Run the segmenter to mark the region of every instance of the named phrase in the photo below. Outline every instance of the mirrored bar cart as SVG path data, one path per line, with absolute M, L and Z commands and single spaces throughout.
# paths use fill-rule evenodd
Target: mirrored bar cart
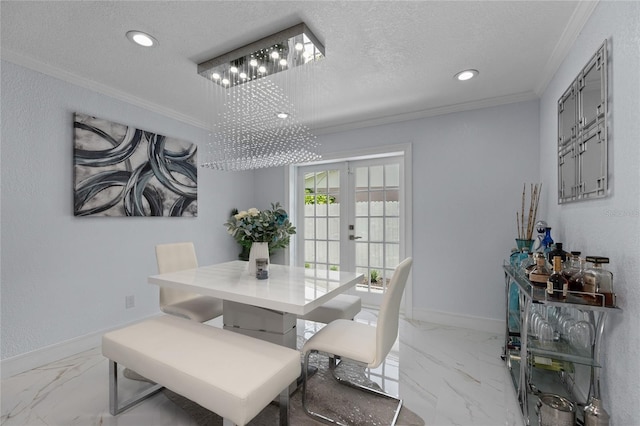
M 604 330 L 608 315 L 622 313 L 620 308 L 606 306 L 605 295 L 569 291 L 565 301 L 560 301 L 549 297 L 545 288 L 532 285 L 522 271 L 506 264 L 504 268 L 506 295 L 506 328 L 503 358 L 510 373 L 524 420 L 526 425 L 538 425 L 541 402 L 548 395 L 573 402 L 576 424 L 584 425 L 583 410 L 592 397 L 600 399 L 601 350 L 604 343 Z

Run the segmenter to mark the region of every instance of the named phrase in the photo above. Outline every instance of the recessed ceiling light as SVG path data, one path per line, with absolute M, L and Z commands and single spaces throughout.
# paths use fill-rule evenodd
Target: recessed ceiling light
M 158 41 L 150 35 L 140 31 L 128 31 L 125 36 L 131 41 L 141 46 L 146 47 L 153 47 L 158 45 Z
M 285 119 L 289 117 L 289 114 L 286 112 L 278 112 L 277 111 L 276 116 L 281 119 Z
M 460 72 L 455 75 L 454 78 L 460 81 L 465 81 L 473 78 L 477 76 L 479 73 L 477 70 L 473 69 L 469 69 Z

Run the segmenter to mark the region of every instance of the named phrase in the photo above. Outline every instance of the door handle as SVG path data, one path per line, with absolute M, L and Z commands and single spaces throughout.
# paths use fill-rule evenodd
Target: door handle
M 351 240 L 361 239 L 363 237 L 359 236 L 350 235 L 349 238 Z

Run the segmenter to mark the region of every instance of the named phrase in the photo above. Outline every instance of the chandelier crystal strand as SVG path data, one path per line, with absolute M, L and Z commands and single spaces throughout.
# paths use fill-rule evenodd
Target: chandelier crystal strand
M 294 106 L 282 89 L 266 78 L 230 88 L 230 94 L 226 99 L 226 103 L 218 115 L 219 119 L 213 130 L 210 146 L 209 159 L 202 165 L 218 170 L 244 170 L 279 166 L 316 160 L 321 156 L 316 152 L 318 146 L 316 139 L 307 126 L 298 122 Z M 276 117 L 276 111 L 290 111 L 286 121 Z

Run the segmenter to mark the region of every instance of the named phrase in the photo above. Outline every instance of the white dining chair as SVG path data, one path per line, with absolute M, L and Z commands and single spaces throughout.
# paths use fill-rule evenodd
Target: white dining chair
M 361 310 L 361 298 L 355 295 L 343 294 L 339 294 L 332 299 L 305 315 L 300 317 L 302 320 L 311 321 L 327 324 L 335 320 L 340 319 L 352 320 Z
M 412 258 L 407 258 L 398 265 L 392 277 L 380 307 L 377 323 L 373 326 L 359 322 L 341 319 L 331 322 L 311 337 L 304 345 L 302 349 L 304 356 L 304 376 L 302 398 L 303 409 L 310 416 L 324 423 L 333 424 L 338 422 L 321 414 L 309 410 L 307 405 L 306 394 L 308 382 L 308 367 L 310 354 L 314 352 L 321 352 L 329 355 L 329 368 L 334 378 L 340 383 L 397 401 L 398 405 L 391 424 L 395 426 L 402 404 L 402 400 L 386 393 L 339 378 L 335 373 L 335 369 L 343 359 L 349 359 L 364 364 L 369 368 L 376 368 L 383 362 L 396 341 L 398 334 L 400 305 L 405 286 L 412 266 Z
M 222 315 L 222 300 L 217 298 L 160 286 L 160 309 L 165 313 L 200 322 L 205 322 Z M 193 242 L 162 244 L 155 246 L 159 274 L 174 272 L 198 267 L 197 259 Z

